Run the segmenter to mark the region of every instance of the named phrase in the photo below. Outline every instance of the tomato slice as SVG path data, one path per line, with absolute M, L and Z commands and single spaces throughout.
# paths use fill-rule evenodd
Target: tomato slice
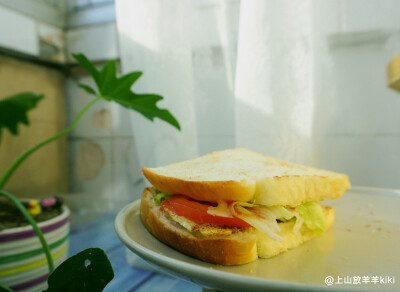
M 209 223 L 222 226 L 239 227 L 250 227 L 250 225 L 244 221 L 236 217 L 224 217 L 210 214 L 206 213 L 209 207 L 214 206 L 210 203 L 196 201 L 186 196 L 180 195 L 175 195 L 168 198 L 162 202 L 161 206 L 161 210 L 164 210 L 166 208 L 171 211 L 177 215 L 182 216 L 188 219 L 197 223 Z

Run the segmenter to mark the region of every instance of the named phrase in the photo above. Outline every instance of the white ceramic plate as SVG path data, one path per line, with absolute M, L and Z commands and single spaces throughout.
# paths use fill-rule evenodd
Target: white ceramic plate
M 292 250 L 270 259 L 261 259 L 249 264 L 238 266 L 222 266 L 206 263 L 183 254 L 160 242 L 151 235 L 143 225 L 139 215 L 140 201 L 133 202 L 120 211 L 115 220 L 116 233 L 128 248 L 158 269 L 183 279 L 191 281 L 205 287 L 230 291 L 284 291 L 290 291 L 353 290 L 363 290 L 370 289 L 378 291 L 387 290 L 400 291 L 400 191 L 392 190 L 355 187 L 338 200 L 325 201 L 324 204 L 333 206 L 337 211 L 335 224 L 330 231 Z M 324 283 L 327 276 L 333 277 L 334 284 L 329 286 Z M 361 285 L 352 283 L 360 277 Z M 380 283 L 374 283 L 377 278 Z

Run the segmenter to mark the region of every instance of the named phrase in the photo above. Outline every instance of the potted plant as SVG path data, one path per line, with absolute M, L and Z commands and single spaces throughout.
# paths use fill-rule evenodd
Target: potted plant
M 117 78 L 116 61 L 108 61 L 100 71 L 82 54 L 73 54 L 74 58 L 89 72 L 97 87 L 97 91 L 86 84 L 77 84 L 88 93 L 95 96 L 78 114 L 69 127 L 57 134 L 30 148 L 17 158 L 0 178 L 0 196 L 10 201 L 2 204 L 9 204 L 7 210 L 12 210 L 5 216 L 10 216 L 12 225 L 0 230 L 0 290 L 10 291 L 7 285 L 17 292 L 33 288 L 40 289 L 48 284 L 48 291 L 86 291 L 90 286 L 90 291 L 101 291 L 114 276 L 112 268 L 103 250 L 96 248 L 91 248 L 83 251 L 65 261 L 68 243 L 68 222 L 69 210 L 56 198 L 50 198 L 40 201 L 33 201 L 21 202 L 11 194 L 4 190 L 7 181 L 18 167 L 33 153 L 49 143 L 69 133 L 77 124 L 86 111 L 94 104 L 102 99 L 115 102 L 130 110 L 134 110 L 152 121 L 157 117 L 170 124 L 180 131 L 180 125 L 173 115 L 166 109 L 159 108 L 156 103 L 164 98 L 154 94 L 136 94 L 130 89 L 143 72 L 132 72 Z M 12 134 L 18 135 L 18 123 L 29 124 L 27 112 L 36 107 L 44 95 L 29 93 L 23 93 L 0 100 L 0 139 L 2 128 L 7 128 Z M 44 212 L 48 215 L 40 217 Z M 42 221 L 37 224 L 36 220 Z M 60 264 L 59 268 L 53 269 Z M 17 226 L 27 224 L 26 226 Z

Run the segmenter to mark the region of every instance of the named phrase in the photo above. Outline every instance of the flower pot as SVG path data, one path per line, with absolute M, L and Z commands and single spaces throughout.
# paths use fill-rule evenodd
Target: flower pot
M 49 272 L 46 257 L 39 239 L 31 226 L 26 226 L 6 229 L 0 232 L 0 283 L 4 284 L 9 287 L 14 291 L 41 291 L 47 287 L 47 280 Z M 63 205 L 61 214 L 44 222 L 38 223 L 39 228 L 42 230 L 51 251 L 55 266 L 60 264 L 67 258 L 69 227 L 69 208 Z

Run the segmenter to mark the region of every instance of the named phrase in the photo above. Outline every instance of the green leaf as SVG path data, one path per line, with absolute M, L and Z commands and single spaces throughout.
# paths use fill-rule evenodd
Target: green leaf
M 102 93 L 108 94 L 109 89 L 111 89 L 116 81 L 117 80 L 116 76 L 117 72 L 117 68 L 116 61 L 114 60 L 109 60 L 104 66 L 99 75 L 99 84 L 97 84 L 99 88 L 99 91 Z
M 102 291 L 113 278 L 114 274 L 111 264 L 107 256 L 101 248 L 89 248 L 71 257 L 62 263 L 48 278 L 48 289 L 44 292 L 63 291 Z
M 106 95 L 115 96 L 123 99 L 125 98 L 129 98 L 129 96 L 133 93 L 129 90 L 126 90 L 127 87 L 131 87 L 138 79 L 142 74 L 142 72 L 131 72 L 121 77 L 116 83 L 116 85 L 107 90 L 108 94 Z
M 6 128 L 14 135 L 18 135 L 18 124 L 21 123 L 29 126 L 29 121 L 27 116 L 27 112 L 32 109 L 36 107 L 38 103 L 44 96 L 41 94 L 36 94 L 27 92 L 14 95 L 0 100 L 0 137 L 1 139 L 2 128 Z
M 117 78 L 117 66 L 115 60 L 108 61 L 101 70 L 97 70 L 94 65 L 90 62 L 84 54 L 73 54 L 73 56 L 89 73 L 93 78 L 96 84 L 100 96 L 107 100 L 116 102 L 129 109 L 134 110 L 141 114 L 152 122 L 156 117 L 166 122 L 180 130 L 179 122 L 176 119 L 167 109 L 159 108 L 156 103 L 164 98 L 162 96 L 153 94 L 136 94 L 131 89 L 132 86 L 142 74 L 142 72 L 132 72 Z M 91 94 L 95 91 L 87 85 L 80 84 L 79 86 Z
M 1 283 L 0 284 L 0 292 L 13 292 L 11 289 Z
M 314 230 L 314 232 L 318 235 L 322 234 L 326 229 L 326 223 L 324 211 L 322 207 L 319 203 L 315 202 L 311 201 L 313 202 L 308 202 L 303 204 L 296 207 L 295 211 L 302 215 L 304 219 L 304 223 L 309 229 Z
M 87 93 L 97 96 L 97 94 L 95 90 L 89 86 L 84 84 L 78 84 L 78 88 L 79 87 L 85 90 Z
M 86 69 L 93 78 L 98 87 L 99 85 L 99 73 L 98 71 L 93 64 L 89 61 L 85 55 L 81 54 L 72 54 L 73 57 Z
M 154 198 L 155 204 L 156 206 L 160 206 L 164 200 L 165 200 L 171 196 L 172 196 L 172 194 L 162 193 L 158 193 Z
M 140 113 L 149 120 L 153 121 L 155 117 L 156 117 L 167 122 L 175 127 L 180 131 L 180 126 L 178 122 L 174 116 L 167 110 L 158 108 L 156 103 L 164 98 L 160 96 L 152 94 L 142 94 L 138 95 L 138 94 L 131 93 L 130 97 L 126 99 L 121 99 L 117 98 L 113 100 L 124 106 L 132 109 Z

